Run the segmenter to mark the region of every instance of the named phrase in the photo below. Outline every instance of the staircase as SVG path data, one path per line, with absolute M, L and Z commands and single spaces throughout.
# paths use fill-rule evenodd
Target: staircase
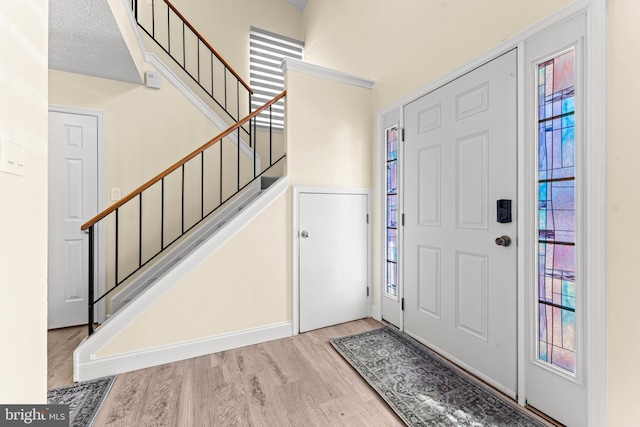
M 226 224 L 254 202 L 264 195 L 265 191 L 280 178 L 262 176 L 259 188 L 253 187 L 241 197 L 231 202 L 209 220 L 204 222 L 192 233 L 186 234 L 184 238 L 175 244 L 173 248 L 164 251 L 161 257 L 148 268 L 143 271 L 111 299 L 111 316 L 115 315 L 117 312 L 155 282 L 165 276 L 174 266 L 190 256 L 198 247 L 218 233 Z
M 230 127 L 126 196 L 81 226 L 89 235 L 89 262 L 88 287 L 89 293 L 88 324 L 89 336 L 94 332 L 95 310 L 98 303 L 110 306 L 108 323 L 128 304 L 140 298 L 156 283 L 164 278 L 206 242 L 224 230 L 227 224 L 254 204 L 268 196 L 268 190 L 282 175 L 285 152 L 283 135 L 271 127 L 257 126 L 257 116 L 270 118 L 272 105 L 286 96 L 284 92 L 254 112 L 249 112 L 252 90 L 174 6 L 167 0 L 154 0 L 151 4 L 130 0 L 132 14 L 140 28 L 168 55 L 168 59 L 179 65 L 185 76 L 202 89 L 201 94 L 213 101 L 225 115 L 224 121 L 232 123 Z M 107 242 L 107 291 L 99 296 L 94 294 L 97 275 L 96 236 Z M 197 44 L 197 64 L 201 63 L 201 53 L 211 65 L 208 72 L 193 72 L 185 45 L 187 39 L 195 39 Z M 182 35 L 182 49 L 176 49 L 168 36 L 176 31 L 170 28 L 178 20 Z M 215 86 L 214 70 L 223 69 L 224 91 Z M 169 27 L 165 31 L 157 31 L 160 21 Z M 228 87 L 234 87 L 236 91 L 228 91 Z M 161 14 L 165 20 L 156 19 Z

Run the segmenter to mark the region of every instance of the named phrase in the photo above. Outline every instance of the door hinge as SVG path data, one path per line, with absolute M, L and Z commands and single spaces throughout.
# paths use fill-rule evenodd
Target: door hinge
M 366 222 L 368 225 L 369 221 L 369 215 L 367 212 L 366 217 Z
M 401 139 L 404 143 L 405 139 L 405 130 L 403 127 L 401 130 Z
M 368 298 L 369 296 L 369 287 L 367 287 L 367 292 L 366 293 Z
M 404 212 L 401 216 L 401 225 L 404 226 L 405 224 L 405 216 Z
M 404 298 L 401 298 L 401 310 L 404 311 Z

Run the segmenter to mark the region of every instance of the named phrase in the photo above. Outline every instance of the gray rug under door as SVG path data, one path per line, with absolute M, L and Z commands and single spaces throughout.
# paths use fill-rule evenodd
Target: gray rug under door
M 391 327 L 385 327 L 329 340 L 334 347 L 382 397 L 407 425 L 414 427 L 454 426 L 471 427 L 543 427 L 543 424 L 486 389 L 478 385 L 441 360 L 437 355 L 411 338 Z

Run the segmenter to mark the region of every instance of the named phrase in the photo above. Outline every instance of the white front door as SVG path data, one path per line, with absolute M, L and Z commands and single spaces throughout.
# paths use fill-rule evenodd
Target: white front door
M 299 211 L 299 294 L 300 332 L 303 332 L 363 318 L 368 314 L 368 194 L 324 193 L 299 193 L 298 207 Z
M 49 111 L 49 168 L 48 172 L 49 184 L 49 222 L 48 265 L 48 328 L 58 328 L 87 323 L 88 315 L 87 287 L 88 277 L 88 236 L 80 230 L 80 226 L 86 221 L 97 214 L 97 184 L 98 120 L 96 116 L 73 114 Z
M 517 375 L 517 305 L 516 244 L 517 154 L 516 51 L 511 51 L 407 105 L 405 109 L 404 202 L 405 223 L 403 238 L 405 302 L 404 321 L 405 332 L 432 347 L 512 397 L 516 397 Z M 512 220 L 498 218 L 497 200 L 511 201 Z M 511 239 L 511 244 L 498 245 L 502 237 Z

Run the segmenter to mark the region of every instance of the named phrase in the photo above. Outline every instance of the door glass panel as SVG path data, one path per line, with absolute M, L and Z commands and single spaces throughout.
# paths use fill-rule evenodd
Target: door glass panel
M 386 130 L 385 134 L 386 144 L 386 158 L 387 162 L 386 177 L 386 271 L 385 294 L 394 298 L 398 298 L 397 279 L 397 237 L 398 215 L 397 174 L 397 149 L 398 143 L 397 138 L 398 130 L 397 125 Z
M 538 291 L 537 306 L 538 332 L 537 359 L 575 374 L 575 338 L 576 334 L 575 299 L 576 294 L 575 253 L 575 156 L 574 148 L 575 94 L 575 50 L 570 50 L 538 65 L 538 210 Z

